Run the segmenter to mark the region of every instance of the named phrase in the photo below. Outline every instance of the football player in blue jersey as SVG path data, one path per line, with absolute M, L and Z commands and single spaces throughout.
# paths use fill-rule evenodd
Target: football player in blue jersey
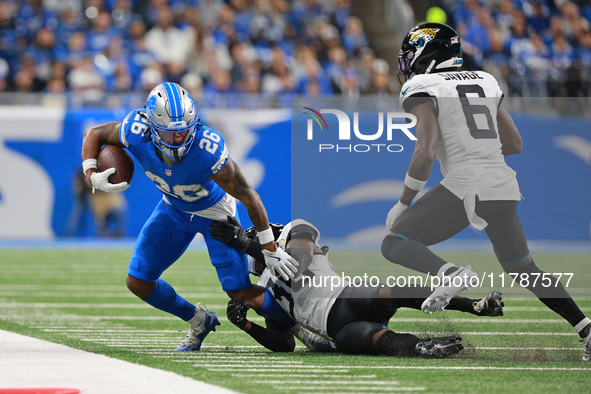
M 231 159 L 223 137 L 216 131 L 200 123 L 195 102 L 185 89 L 174 83 L 164 83 L 155 87 L 149 94 L 145 108 L 132 110 L 122 122 L 109 122 L 89 128 L 84 134 L 82 150 L 83 170 L 87 181 L 93 188 L 109 192 L 120 192 L 130 186 L 127 182 L 112 184 L 107 178 L 117 170 L 112 168 L 97 172 L 97 157 L 102 146 L 108 144 L 128 149 L 141 164 L 146 174 L 164 195 L 143 227 L 137 239 L 128 269 L 127 286 L 131 292 L 154 307 L 174 315 L 190 323 L 189 331 L 183 343 L 177 350 L 199 350 L 206 335 L 220 324 L 215 313 L 208 311 L 201 305 L 193 305 L 176 293 L 170 285 L 159 276 L 181 256 L 197 233 L 201 233 L 205 239 L 210 257 L 223 289 L 231 298 L 235 298 L 262 314 L 291 326 L 295 324 L 266 289 L 250 283 L 246 255 L 211 237 L 209 227 L 214 220 L 225 219 L 229 215 L 236 215 L 236 198 L 242 202 L 258 232 L 267 267 L 274 273 L 288 280 L 294 275 L 298 262 L 282 250 L 276 248 L 265 208 L 259 196 L 245 178 L 237 164 Z

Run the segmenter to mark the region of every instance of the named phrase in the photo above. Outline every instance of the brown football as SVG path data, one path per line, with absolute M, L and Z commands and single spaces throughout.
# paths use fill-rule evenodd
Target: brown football
M 126 182 L 130 183 L 134 174 L 134 164 L 132 159 L 126 151 L 120 147 L 113 145 L 105 145 L 98 154 L 98 171 L 101 172 L 113 167 L 116 169 L 116 172 L 109 177 L 108 181 L 113 184 L 116 184 L 122 182 Z

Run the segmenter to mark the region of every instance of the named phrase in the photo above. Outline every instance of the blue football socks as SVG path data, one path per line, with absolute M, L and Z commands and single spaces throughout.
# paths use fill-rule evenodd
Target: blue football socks
M 265 289 L 265 297 L 263 305 L 257 312 L 269 317 L 283 325 L 288 328 L 292 328 L 296 323 L 282 308 L 279 304 L 275 299 L 268 289 Z
M 195 315 L 195 306 L 177 294 L 173 288 L 165 281 L 161 279 L 158 279 L 155 289 L 145 301 L 152 306 L 156 308 L 174 315 L 186 321 L 190 320 Z

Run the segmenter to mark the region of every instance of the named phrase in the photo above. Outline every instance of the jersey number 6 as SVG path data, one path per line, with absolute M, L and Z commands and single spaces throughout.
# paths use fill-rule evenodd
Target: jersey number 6
M 486 105 L 475 104 L 471 104 L 467 95 L 470 93 L 479 95 L 477 97 L 486 98 L 485 94 L 481 86 L 477 85 L 458 85 L 456 89 L 458 93 L 462 107 L 471 136 L 476 139 L 494 139 L 498 137 L 494 127 L 494 124 L 490 110 Z M 476 123 L 476 115 L 486 116 L 487 128 L 479 129 Z

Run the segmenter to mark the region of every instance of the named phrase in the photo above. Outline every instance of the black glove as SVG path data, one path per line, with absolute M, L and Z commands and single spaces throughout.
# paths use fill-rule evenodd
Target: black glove
M 249 243 L 249 239 L 244 233 L 243 229 L 235 217 L 228 215 L 228 221 L 215 220 L 210 226 L 210 233 L 213 238 L 227 244 L 229 246 L 244 251 Z
M 227 309 L 227 317 L 233 324 L 242 329 L 246 325 L 248 321 L 246 317 L 247 315 L 248 307 L 247 307 L 241 303 L 236 299 L 232 299 L 228 302 Z

